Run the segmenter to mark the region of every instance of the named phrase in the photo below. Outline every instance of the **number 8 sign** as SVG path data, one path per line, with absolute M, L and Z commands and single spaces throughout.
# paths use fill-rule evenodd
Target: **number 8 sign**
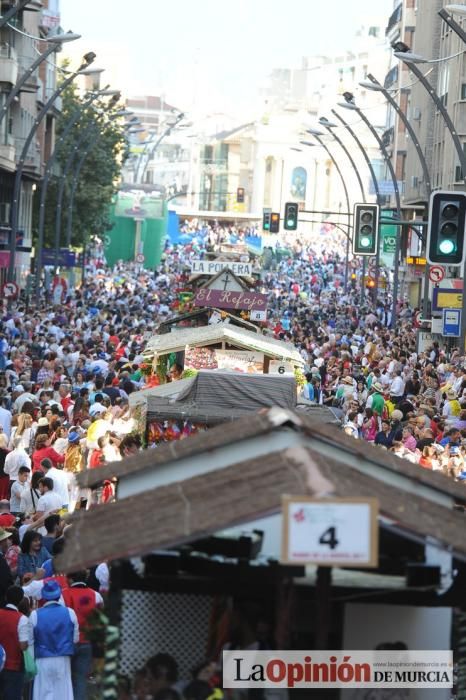
M 306 497 L 283 497 L 282 538 L 282 562 L 288 564 L 312 564 L 322 566 L 353 566 L 369 568 L 378 566 L 378 500 L 373 498 L 359 499 L 314 499 Z

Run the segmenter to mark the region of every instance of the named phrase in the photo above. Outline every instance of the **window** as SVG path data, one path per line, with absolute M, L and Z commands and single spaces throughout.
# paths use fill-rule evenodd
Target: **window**
M 466 83 L 462 83 L 461 86 L 461 94 L 460 99 L 462 100 L 466 100 Z

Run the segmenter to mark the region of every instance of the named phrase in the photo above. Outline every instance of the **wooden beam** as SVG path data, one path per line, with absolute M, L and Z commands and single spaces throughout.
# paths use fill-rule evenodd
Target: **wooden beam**
M 280 512 L 282 495 L 298 495 L 362 497 L 378 497 L 382 512 L 403 527 L 424 536 L 430 535 L 466 557 L 466 543 L 463 532 L 465 521 L 464 514 L 447 508 L 410 493 L 406 493 L 359 472 L 340 461 L 328 459 L 311 450 L 298 447 L 240 463 L 98 507 L 72 519 L 73 527 L 67 532 L 67 547 L 56 563 L 59 570 L 70 571 L 109 560 L 144 554 L 157 549 L 174 547 L 238 524 L 247 523 L 266 515 Z

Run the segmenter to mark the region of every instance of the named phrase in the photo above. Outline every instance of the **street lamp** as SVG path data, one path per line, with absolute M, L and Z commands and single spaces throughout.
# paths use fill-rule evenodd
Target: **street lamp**
M 368 81 L 363 81 L 358 84 L 365 89 L 382 93 L 385 98 L 393 108 L 403 123 L 412 141 L 419 159 L 423 175 L 426 191 L 426 197 L 429 198 L 432 189 L 430 175 L 424 154 L 418 138 L 409 120 L 392 95 L 372 74 L 367 74 Z
M 71 131 L 73 127 L 91 104 L 97 99 L 108 96 L 112 97 L 109 104 L 113 104 L 119 100 L 121 93 L 117 90 L 105 89 L 91 93 L 88 100 L 81 104 L 72 114 L 65 126 L 46 164 L 44 175 L 42 182 L 40 198 L 37 251 L 36 276 L 36 289 L 37 295 L 39 295 L 41 271 L 42 267 L 42 254 L 44 233 L 45 215 L 45 205 L 49 181 L 59 151 Z
M 416 64 L 420 61 L 414 62 L 411 61 L 409 52 L 395 52 L 395 56 L 400 60 L 407 63 L 409 70 L 413 73 L 429 94 L 439 112 L 440 112 L 445 122 L 447 128 L 452 138 L 454 145 L 461 167 L 463 178 L 466 185 L 466 156 L 454 125 L 442 101 L 431 84 Z
M 346 260 L 344 284 L 345 293 L 347 291 L 348 286 L 349 264 L 349 256 L 350 238 L 351 224 L 350 201 L 347 186 L 337 160 L 321 137 L 324 136 L 323 132 L 316 129 L 306 129 L 306 132 L 314 136 L 319 145 L 324 148 L 330 159 L 333 163 L 341 181 L 345 197 L 346 205 L 348 233 L 346 251 Z
M 77 76 L 81 74 L 86 74 L 86 70 L 90 64 L 94 61 L 96 54 L 91 51 L 83 56 L 83 61 L 77 70 L 69 75 L 53 93 L 43 106 L 36 118 L 23 146 L 17 166 L 14 183 L 11 213 L 10 249 L 8 275 L 8 281 L 14 281 L 15 273 L 16 243 L 21 187 L 21 182 L 26 158 L 29 148 L 36 133 L 45 116 L 56 99 Z

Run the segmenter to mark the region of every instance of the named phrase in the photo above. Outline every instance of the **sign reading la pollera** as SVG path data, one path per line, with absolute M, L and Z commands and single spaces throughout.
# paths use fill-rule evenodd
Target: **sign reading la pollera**
M 267 306 L 268 296 L 264 294 L 250 292 L 226 291 L 202 288 L 197 291 L 194 298 L 194 305 L 204 307 L 212 307 L 224 309 L 252 310 L 266 310 Z

